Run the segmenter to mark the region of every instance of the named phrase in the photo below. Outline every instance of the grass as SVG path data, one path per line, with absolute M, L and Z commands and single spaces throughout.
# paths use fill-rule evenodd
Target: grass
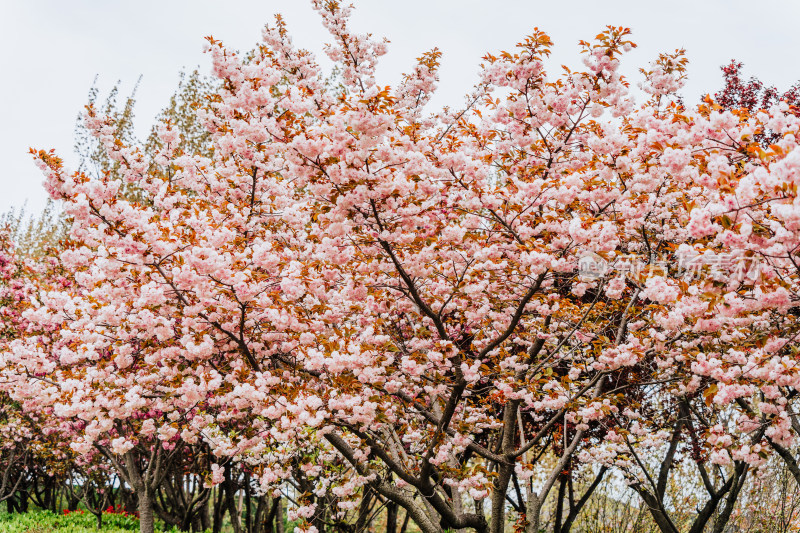
M 135 532 L 139 530 L 139 519 L 131 515 L 104 513 L 103 518 L 103 527 L 99 531 L 96 527 L 96 519 L 91 513 L 78 511 L 67 514 L 58 515 L 50 511 L 36 510 L 21 514 L 0 513 L 0 533 L 124 533 Z M 172 530 L 162 530 L 157 527 L 155 531 L 165 533 Z

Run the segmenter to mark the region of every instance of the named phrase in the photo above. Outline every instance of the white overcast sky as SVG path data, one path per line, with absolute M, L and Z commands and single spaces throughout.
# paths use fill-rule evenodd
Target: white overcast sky
M 306 0 L 0 0 L 0 155 L 0 213 L 27 200 L 29 210 L 36 211 L 46 203 L 39 173 L 28 154 L 28 147 L 54 149 L 72 165 L 76 162 L 72 147 L 75 118 L 82 109 L 95 74 L 102 92 L 121 80 L 122 94 L 127 95 L 141 74 L 142 80 L 137 94 L 136 129 L 142 137 L 175 88 L 181 68 L 209 70 L 209 59 L 203 54 L 204 36 L 211 35 L 236 49 L 248 49 L 259 40 L 261 27 L 279 12 L 283 14 L 296 44 L 322 56 L 322 45 L 330 39 Z M 696 102 L 701 95 L 721 87 L 720 65 L 734 58 L 744 62 L 746 72 L 784 89 L 800 78 L 800 65 L 796 59 L 800 46 L 800 1 L 794 0 L 564 0 L 560 2 L 551 0 L 355 0 L 354 30 L 388 38 L 392 42 L 379 70 L 381 84 L 393 84 L 419 54 L 436 46 L 444 52 L 436 105 L 458 105 L 475 80 L 481 55 L 512 47 L 536 26 L 550 34 L 556 44 L 549 71 L 555 73 L 561 64 L 579 65 L 578 40 L 591 38 L 609 24 L 631 27 L 639 47 L 627 57 L 623 69 L 636 82 L 637 72 L 660 52 L 685 47 L 690 59 L 690 80 L 683 92 L 688 102 Z

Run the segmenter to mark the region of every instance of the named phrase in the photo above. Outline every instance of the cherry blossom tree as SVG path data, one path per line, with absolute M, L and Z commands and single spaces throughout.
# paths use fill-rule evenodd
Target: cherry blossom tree
M 565 491 L 572 471 L 581 465 L 596 469 L 598 484 L 609 467 L 624 472 L 663 531 L 673 531 L 663 493 L 681 452 L 692 458 L 706 492 L 695 530 L 701 531 L 713 513 L 729 515 L 747 473 L 770 447 L 789 458 L 797 371 L 793 356 L 797 287 L 796 130 L 799 122 L 784 102 L 758 112 L 725 110 L 711 102 L 688 110 L 675 95 L 686 75 L 683 52 L 662 55 L 644 70 L 640 103 L 618 69 L 632 43 L 626 28 L 609 27 L 591 42 L 580 42 L 584 68 L 554 76 L 545 70 L 551 39 L 537 29 L 511 52 L 485 55 L 479 81 L 459 107 L 432 112 L 426 107 L 437 85 L 440 51 L 425 52 L 396 88 L 380 85 L 374 72 L 387 44 L 349 28 L 350 8 L 333 1 L 313 1 L 332 39 L 325 51 L 341 73 L 341 84 L 331 84 L 311 53 L 295 47 L 280 17 L 252 52 L 242 56 L 210 37 L 208 49 L 220 87 L 195 111 L 212 144 L 194 152 L 168 121 L 145 150 L 120 138 L 111 119 L 89 105 L 84 123 L 115 165 L 99 177 L 66 170 L 53 152 L 35 152 L 51 196 L 62 204 L 71 224 L 57 263 L 63 274 L 34 280 L 22 319 L 37 326 L 2 349 L 7 372 L 21 381 L 12 393 L 32 412 L 46 410 L 69 425 L 75 454 L 102 454 L 138 496 L 142 532 L 153 531 L 154 498 L 186 450 L 208 445 L 211 457 L 196 473 L 209 485 L 230 483 L 230 463 L 242 464 L 262 492 L 275 498 L 290 480 L 302 491 L 288 518 L 302 520 L 302 531 L 321 531 L 374 501 L 401 508 L 425 533 L 456 529 L 501 533 L 513 506 L 521 530 L 538 533 L 543 509 L 555 486 Z M 743 272 L 721 271 L 718 259 L 760 264 Z M 767 129 L 783 137 L 765 150 L 755 136 Z M 642 452 L 660 458 L 655 477 L 650 463 L 637 459 Z M 711 480 L 705 461 L 729 470 Z M 669 415 L 653 416 L 657 404 L 675 406 Z M 558 528 L 566 532 L 576 517 L 569 512 Z

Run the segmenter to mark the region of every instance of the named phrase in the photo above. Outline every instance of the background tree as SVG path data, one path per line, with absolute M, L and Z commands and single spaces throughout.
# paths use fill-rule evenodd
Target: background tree
M 733 59 L 729 64 L 721 67 L 723 73 L 724 85 L 722 89 L 714 94 L 713 101 L 723 108 L 731 110 L 744 110 L 752 114 L 760 110 L 766 110 L 781 102 L 786 102 L 794 114 L 800 113 L 800 82 L 796 83 L 783 93 L 773 86 L 767 86 L 759 79 L 753 76 L 746 80 L 743 72 L 744 64 Z M 767 148 L 782 138 L 782 133 L 766 129 L 755 134 L 755 139 Z

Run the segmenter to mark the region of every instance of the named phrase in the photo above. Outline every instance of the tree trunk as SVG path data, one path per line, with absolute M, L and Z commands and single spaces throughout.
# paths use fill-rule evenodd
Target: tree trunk
M 743 462 L 740 462 L 736 464 L 733 476 L 735 476 L 734 480 L 726 501 L 725 508 L 720 512 L 718 512 L 712 532 L 715 533 L 723 533 L 732 513 L 738 499 L 739 494 L 744 484 L 750 466 Z
M 567 483 L 567 475 L 563 474 L 562 473 L 559 488 L 557 496 L 554 529 L 554 533 L 561 533 L 565 494 Z
M 245 521 L 245 531 L 248 533 L 253 533 L 252 507 L 252 503 L 250 483 L 250 476 L 246 472 L 244 482 L 244 497 L 245 510 L 246 514 L 244 515 Z
M 592 494 L 599 485 L 608 469 L 606 466 L 603 466 L 591 485 L 586 490 L 580 499 L 570 511 L 561 529 L 560 533 L 569 533 L 572 526 L 575 522 L 582 509 L 589 500 Z
M 212 495 L 215 499 L 213 513 L 213 520 L 212 533 L 220 533 L 222 526 L 222 522 L 225 512 L 225 491 L 223 486 L 218 486 L 215 488 L 216 496 Z
M 140 533 L 154 533 L 154 509 L 152 495 L 146 487 L 145 490 L 137 491 L 139 516 L 140 522 Z
M 278 533 L 284 533 L 284 519 L 283 504 L 283 500 L 280 496 L 275 502 L 276 507 L 275 518 L 275 525 L 276 523 L 275 532 Z
M 396 533 L 397 526 L 398 510 L 398 506 L 396 502 L 389 501 L 387 504 L 386 532 L 387 533 Z
M 650 512 L 651 516 L 658 527 L 661 533 L 678 533 L 678 532 L 673 525 L 668 515 L 664 512 L 662 502 L 642 488 L 633 487 L 637 491 Z
M 208 496 L 203 503 L 199 513 L 200 524 L 201 526 L 201 530 L 204 531 L 211 529 L 210 506 L 211 495 L 210 492 Z
M 355 525 L 355 533 L 361 533 L 364 531 L 367 524 L 367 520 L 370 514 L 374 492 L 369 486 L 365 486 L 361 501 L 359 508 L 359 511 Z
M 535 495 L 531 497 L 527 503 L 526 508 L 528 524 L 526 529 L 527 533 L 539 533 L 539 524 L 541 516 L 541 508 L 545 500 L 539 496 Z M 544 498 L 546 498 L 545 494 Z
M 231 478 L 231 470 L 229 465 L 226 465 L 225 470 L 225 479 L 223 483 L 224 487 L 226 502 L 232 527 L 235 533 L 242 533 L 239 513 L 237 509 L 235 498 L 235 485 Z
M 69 511 L 76 511 L 80 502 L 80 498 L 76 495 L 74 493 L 70 493 L 68 497 L 66 498 L 68 499 L 67 503 L 67 507 Z
M 503 533 L 505 529 L 505 518 L 506 496 L 513 473 L 513 464 L 498 464 L 497 473 L 491 498 L 491 515 L 489 529 L 490 533 Z M 506 455 L 513 451 L 517 420 L 517 410 L 520 404 L 520 400 L 511 400 L 505 404 L 503 419 L 501 449 L 502 455 Z

